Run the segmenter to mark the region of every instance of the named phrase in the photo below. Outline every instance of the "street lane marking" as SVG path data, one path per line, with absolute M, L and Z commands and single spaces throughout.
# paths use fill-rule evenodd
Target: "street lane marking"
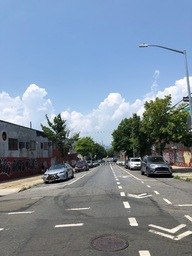
M 67 224 L 55 225 L 55 228 L 59 228 L 68 227 L 75 227 L 82 226 L 85 224 L 83 223 L 78 223 L 74 224 Z
M 164 237 L 170 238 L 171 239 L 177 241 L 183 238 L 192 234 L 192 231 L 187 231 L 179 235 L 175 236 L 174 236 L 160 232 L 152 230 L 149 230 L 149 232 L 160 235 Z
M 186 231 L 182 233 L 179 235 L 174 236 L 167 234 L 165 234 L 165 233 L 153 230 L 149 230 L 149 232 L 159 235 L 164 237 L 169 238 L 173 240 L 177 241 L 183 238 L 192 234 L 192 231 Z M 173 234 L 177 232 L 181 229 L 185 227 L 187 226 L 185 224 L 181 224 L 174 228 L 170 229 L 164 228 L 160 226 L 156 226 L 156 225 L 151 224 L 148 226 L 168 232 Z
M 125 192 L 121 192 L 120 195 L 123 197 L 125 197 Z
M 163 198 L 164 201 L 168 204 L 173 204 L 167 199 Z
M 150 255 L 149 251 L 145 250 L 141 250 L 143 251 L 139 251 L 139 255 L 142 256 L 150 256 Z
M 185 215 L 185 216 L 188 220 L 192 222 L 192 217 L 188 216 L 190 215 Z
M 4 229 L 5 228 L 0 228 L 0 231 L 3 231 Z
M 149 185 L 146 186 L 149 188 L 151 188 L 151 186 Z
M 65 210 L 69 211 L 73 211 L 84 210 L 89 210 L 91 208 L 89 207 L 85 208 L 70 208 Z
M 122 189 L 122 186 L 118 186 L 119 189 Z
M 160 194 L 158 191 L 154 191 L 155 194 Z
M 131 197 L 135 198 L 140 199 L 152 196 L 153 195 L 147 195 L 147 193 L 144 193 L 139 195 L 133 194 L 126 194 L 130 197 Z
M 120 185 L 120 182 L 117 182 L 117 185 Z
M 123 202 L 125 208 L 130 208 L 130 204 L 127 202 Z
M 31 214 L 35 211 L 28 211 L 24 212 L 12 212 L 8 213 L 8 215 L 12 215 L 23 214 Z
M 188 206 L 191 207 L 192 205 L 192 204 L 186 204 L 180 205 L 181 204 L 177 205 L 174 206 L 178 206 L 183 207 L 187 206 L 188 208 Z
M 151 224 L 149 224 L 149 226 L 155 228 L 168 232 L 173 234 L 174 233 L 175 233 L 181 229 L 185 227 L 187 226 L 185 224 L 181 224 L 174 228 L 170 229 L 169 229 L 159 226 Z
M 130 225 L 131 226 L 138 226 L 138 224 L 135 218 L 128 218 Z
M 117 179 L 116 177 L 116 181 L 119 181 L 118 177 Z

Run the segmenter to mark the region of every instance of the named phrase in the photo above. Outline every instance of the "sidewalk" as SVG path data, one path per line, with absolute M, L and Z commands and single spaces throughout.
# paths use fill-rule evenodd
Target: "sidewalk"
M 10 194 L 19 192 L 30 188 L 39 184 L 42 184 L 43 182 L 43 178 L 42 180 L 43 175 L 41 173 L 40 175 L 36 175 L 32 177 L 27 177 L 19 179 L 17 179 L 6 181 L 0 182 L 0 197 Z
M 7 181 L 0 182 L 0 197 L 14 193 L 16 193 L 30 188 L 39 184 L 43 184 L 43 178 L 42 180 L 43 175 L 41 173 L 40 175 L 36 175 L 32 177 L 29 177 L 18 179 Z M 188 179 L 192 180 L 192 168 L 180 167 L 176 166 L 172 166 L 173 170 L 173 176 L 177 176 L 181 179 L 185 179 L 184 180 Z

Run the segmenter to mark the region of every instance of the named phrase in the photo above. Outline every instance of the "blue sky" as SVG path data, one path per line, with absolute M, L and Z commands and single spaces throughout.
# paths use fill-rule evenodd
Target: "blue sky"
M 186 49 L 187 53 L 190 81 L 192 85 L 192 36 L 191 32 L 192 24 L 192 1 L 188 0 L 83 0 L 0 0 L 0 105 L 1 109 L 0 119 L 27 126 L 32 122 L 33 128 L 40 129 L 40 123 L 45 123 L 45 113 L 51 118 L 60 113 L 67 122 L 69 127 L 74 133 L 80 131 L 82 136 L 91 136 L 96 142 L 110 145 L 112 132 L 125 117 L 129 117 L 136 113 L 142 116 L 144 101 L 171 94 L 173 98 L 173 104 L 179 101 L 188 94 L 185 79 L 184 55 L 154 47 L 142 49 L 138 47 L 140 43 L 156 44 L 180 50 Z

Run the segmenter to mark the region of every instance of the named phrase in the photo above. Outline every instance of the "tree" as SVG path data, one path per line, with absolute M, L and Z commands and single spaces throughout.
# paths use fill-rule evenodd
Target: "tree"
M 94 153 L 94 142 L 92 138 L 88 137 L 84 137 L 80 139 L 79 139 L 76 144 L 75 147 L 75 151 L 79 154 L 80 154 L 84 157 L 91 155 Z
M 154 144 L 159 150 L 160 155 L 166 144 L 170 142 L 181 142 L 185 144 L 190 141 L 191 143 L 191 136 L 188 131 L 186 122 L 188 113 L 184 112 L 182 104 L 180 107 L 172 106 L 171 101 L 171 95 L 164 97 L 164 99 L 160 99 L 157 97 L 154 101 L 146 102 L 144 106 L 145 106 L 145 110 L 143 114 L 142 126 L 142 130 L 150 142 L 151 146 Z
M 70 148 L 71 148 L 73 143 L 79 139 L 79 135 L 78 133 L 73 135 L 74 136 L 70 137 L 70 130 L 67 128 L 66 121 L 61 118 L 61 113 L 54 117 L 53 122 L 52 123 L 46 114 L 46 116 L 47 122 L 49 126 L 50 127 L 47 127 L 41 124 L 42 129 L 43 131 L 50 141 L 52 141 L 56 146 L 60 154 L 60 157 L 64 158 L 64 161 L 66 161 L 67 156 Z
M 133 114 L 133 117 L 132 117 L 128 119 L 127 118 L 123 119 L 116 130 L 112 133 L 113 139 L 112 145 L 114 149 L 115 152 L 126 151 L 127 156 L 139 156 L 143 155 L 146 150 L 149 146 L 148 145 L 148 140 L 146 140 L 146 135 L 144 135 L 141 129 L 141 122 L 140 117 L 136 115 L 138 114 Z
M 105 148 L 99 144 L 98 143 L 94 143 L 94 157 L 95 155 L 97 159 L 101 159 L 107 156 L 107 154 Z

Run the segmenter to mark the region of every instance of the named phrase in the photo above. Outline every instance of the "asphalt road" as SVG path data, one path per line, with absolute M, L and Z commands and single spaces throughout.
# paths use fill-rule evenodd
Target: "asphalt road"
M 173 256 L 192 255 L 192 183 L 165 177 L 148 178 L 140 175 L 140 171 L 129 171 L 117 165 L 102 165 L 87 172 L 77 173 L 74 179 L 64 182 L 49 184 L 42 184 L 27 190 L 0 198 L 0 240 L 1 256 L 71 256 L 99 256 L 103 255 L 128 256 Z

